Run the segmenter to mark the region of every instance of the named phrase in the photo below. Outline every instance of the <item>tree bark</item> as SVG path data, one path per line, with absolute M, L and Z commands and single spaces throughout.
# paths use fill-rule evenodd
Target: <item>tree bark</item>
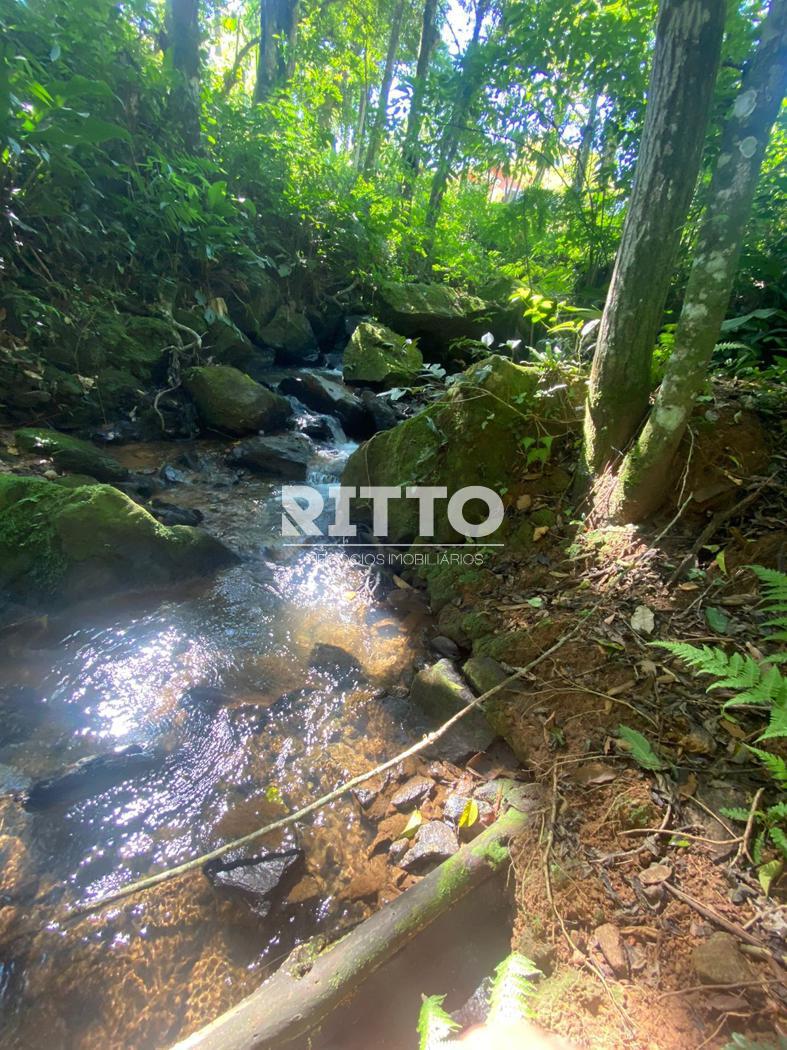
M 199 148 L 200 136 L 200 53 L 199 0 L 169 0 L 167 8 L 167 25 L 168 47 L 173 69 L 174 81 L 169 97 L 168 106 L 171 118 L 180 131 L 184 144 L 190 152 Z
M 741 88 L 725 124 L 675 338 L 675 346 L 654 405 L 642 433 L 625 458 L 613 498 L 613 515 L 622 522 L 640 522 L 660 506 L 669 490 L 672 465 L 699 392 L 727 310 L 745 230 L 769 137 L 787 88 L 787 0 L 773 0 L 762 25 L 758 47 L 743 76 Z
M 587 170 L 596 129 L 599 96 L 594 94 L 589 105 L 587 120 L 582 129 L 578 151 L 572 187 L 573 192 L 580 195 L 586 187 Z
M 463 57 L 456 97 L 439 143 L 437 165 L 433 178 L 424 224 L 426 234 L 425 247 L 425 257 L 429 260 L 433 251 L 435 229 L 450 174 L 456 158 L 461 135 L 471 105 L 478 89 L 477 57 L 482 24 L 489 7 L 490 0 L 477 0 L 473 33 Z
M 370 174 L 374 172 L 381 143 L 385 131 L 390 90 L 394 74 L 405 7 L 405 0 L 398 0 L 392 19 L 388 46 L 376 113 L 370 134 L 364 166 L 365 173 Z
M 403 179 L 401 193 L 405 200 L 411 200 L 420 165 L 419 140 L 421 131 L 428 74 L 432 54 L 437 38 L 437 0 L 425 0 L 419 50 L 406 131 L 402 154 Z
M 634 185 L 602 319 L 591 373 L 585 423 L 585 464 L 591 474 L 600 474 L 632 439 L 646 412 L 651 384 L 651 360 L 670 283 L 681 232 L 698 173 L 719 58 L 724 22 L 724 0 L 661 0 L 657 26 L 656 41 L 645 122 Z
M 282 87 L 292 74 L 294 66 L 294 53 L 297 33 L 298 11 L 298 0 L 260 0 L 260 39 L 254 100 L 257 104 L 263 101 L 274 91 Z
M 360 988 L 366 979 L 441 914 L 509 862 L 508 843 L 526 828 L 528 817 L 512 807 L 476 838 L 415 885 L 316 957 L 307 973 L 299 975 L 286 964 L 244 1000 L 201 1030 L 176 1045 L 172 1050 L 277 1050 L 294 1038 L 305 1035 L 325 1019 L 334 1008 Z

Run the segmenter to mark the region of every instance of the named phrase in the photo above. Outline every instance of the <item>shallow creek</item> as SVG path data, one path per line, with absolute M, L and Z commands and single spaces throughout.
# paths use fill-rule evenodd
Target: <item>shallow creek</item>
M 239 566 L 174 590 L 84 603 L 3 640 L 0 665 L 0 843 L 5 851 L 4 884 L 23 888 L 24 906 L 8 907 L 0 895 L 0 1018 L 2 1047 L 164 1047 L 202 1025 L 252 990 L 297 942 L 321 930 L 332 935 L 370 914 L 370 904 L 343 893 L 353 876 L 363 871 L 374 828 L 363 823 L 353 799 L 337 803 L 293 831 L 263 841 L 256 852 L 297 845 L 305 851 L 307 869 L 290 902 L 263 921 L 196 872 L 89 917 L 67 918 L 73 907 L 238 837 L 394 754 L 422 732 L 402 686 L 420 651 L 422 625 L 400 621 L 375 591 L 375 580 L 335 548 L 284 550 L 275 546 L 281 511 L 275 486 L 259 478 L 240 480 L 222 465 L 225 444 L 200 442 L 112 448 L 128 467 L 139 472 L 171 464 L 183 475 L 162 497 L 204 511 L 204 525 L 244 557 Z M 31 780 L 51 776 L 82 757 L 110 752 L 132 743 L 153 750 L 161 761 L 103 792 L 38 812 L 28 812 L 9 794 Z M 308 663 L 317 643 L 339 646 L 358 660 L 365 674 L 361 685 L 348 687 Z M 325 483 L 336 476 L 351 447 L 345 444 L 317 451 L 310 480 Z

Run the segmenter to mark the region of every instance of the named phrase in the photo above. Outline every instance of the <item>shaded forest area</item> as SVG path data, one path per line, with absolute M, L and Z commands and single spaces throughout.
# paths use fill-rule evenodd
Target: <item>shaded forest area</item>
M 0 0 L 0 1006 L 3 1047 L 348 1050 L 501 1046 L 767 1050 L 787 1039 L 787 801 L 787 461 L 784 438 L 787 385 L 787 1 L 689 0 Z M 283 485 L 305 485 L 327 502 L 337 484 L 352 489 L 354 532 L 288 532 Z M 476 505 L 460 523 L 442 503 L 469 485 L 492 493 L 502 517 L 492 535 Z M 431 517 L 407 489 L 432 492 Z M 368 486 L 389 493 L 384 521 Z

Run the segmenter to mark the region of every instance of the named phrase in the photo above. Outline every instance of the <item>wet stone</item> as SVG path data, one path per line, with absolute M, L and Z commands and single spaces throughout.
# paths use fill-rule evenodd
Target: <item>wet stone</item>
M 460 652 L 458 645 L 451 639 L 443 635 L 439 635 L 431 639 L 430 644 L 432 648 L 442 656 L 451 659 L 459 658 Z
M 361 666 L 354 656 L 341 648 L 337 646 L 321 642 L 312 649 L 309 659 L 309 667 L 331 675 L 340 681 L 358 681 L 362 676 Z
M 401 866 L 406 870 L 413 873 L 421 873 L 450 857 L 458 851 L 459 843 L 455 832 L 445 823 L 441 821 L 431 821 L 421 826 L 418 832 L 415 843 L 402 859 Z
M 391 862 L 395 865 L 400 865 L 402 859 L 408 851 L 410 847 L 410 841 L 405 838 L 401 838 L 394 841 L 389 848 L 388 854 Z
M 204 873 L 214 887 L 237 893 L 244 898 L 258 915 L 265 917 L 269 914 L 276 898 L 283 896 L 292 885 L 302 869 L 304 858 L 303 852 L 299 848 L 257 857 L 228 862 L 212 861 L 203 866 Z
M 409 811 L 432 793 L 433 783 L 428 778 L 421 776 L 413 776 L 392 795 L 391 802 L 394 807 L 401 811 Z

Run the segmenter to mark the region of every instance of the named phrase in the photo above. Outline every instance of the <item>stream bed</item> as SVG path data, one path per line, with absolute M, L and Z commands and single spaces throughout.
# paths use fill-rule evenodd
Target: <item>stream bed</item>
M 295 944 L 321 930 L 332 936 L 369 915 L 373 906 L 355 892 L 373 834 L 352 798 L 324 808 L 314 819 L 260 843 L 259 852 L 299 847 L 306 863 L 287 897 L 265 918 L 212 885 L 199 871 L 86 917 L 69 917 L 72 910 L 149 874 L 188 860 L 300 806 L 400 750 L 422 733 L 423 726 L 406 702 L 407 685 L 422 648 L 423 623 L 398 617 L 378 592 L 376 578 L 336 547 L 291 549 L 281 547 L 278 489 L 264 478 L 239 477 L 224 465 L 225 443 L 202 441 L 123 446 L 113 451 L 131 470 L 152 472 L 166 465 L 176 482 L 165 492 L 168 501 L 204 512 L 204 526 L 242 556 L 241 563 L 216 575 L 168 590 L 84 602 L 2 638 L 0 664 L 0 846 L 5 884 L 16 888 L 13 907 L 0 897 L 0 1046 L 31 1048 L 163 1048 L 204 1024 L 254 989 Z M 137 744 L 155 759 L 104 790 L 29 812 L 19 802 L 21 790 L 88 756 L 103 755 Z M 308 481 L 322 485 L 334 480 L 353 445 L 339 442 L 317 449 Z M 361 669 L 351 680 L 313 659 L 320 644 L 340 647 Z

